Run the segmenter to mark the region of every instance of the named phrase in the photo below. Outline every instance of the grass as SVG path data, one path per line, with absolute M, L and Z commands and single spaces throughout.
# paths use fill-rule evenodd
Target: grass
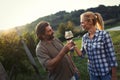
M 120 80 L 120 31 L 111 31 L 109 32 L 114 45 L 116 56 L 118 64 L 117 71 L 118 80 Z M 81 57 L 76 56 L 78 54 L 74 53 L 75 56 L 73 57 L 74 62 L 78 68 L 81 74 L 81 80 L 89 80 L 89 75 L 87 69 L 87 58 L 83 59 L 79 58 Z M 77 45 L 78 48 L 81 48 L 81 37 L 79 38 L 75 38 L 74 40 Z
M 73 60 L 80 72 L 80 80 L 89 80 L 89 76 L 87 68 L 87 57 L 83 59 L 83 58 L 78 57 L 76 53 L 73 54 L 76 56 L 73 56 Z M 110 34 L 114 45 L 117 59 L 118 64 L 117 71 L 118 80 L 120 80 L 120 34 L 119 36 L 120 32 L 120 31 L 110 31 Z M 31 75 L 22 75 L 24 74 L 19 75 L 19 79 L 17 78 L 16 80 L 22 80 L 20 79 L 27 80 L 47 80 L 47 73 L 42 67 L 36 58 L 35 60 L 37 63 L 40 74 L 41 75 L 43 79 L 39 79 L 36 77 L 35 77 L 34 73 Z M 75 38 L 74 40 L 77 45 L 78 48 L 81 48 L 81 37 L 79 38 Z

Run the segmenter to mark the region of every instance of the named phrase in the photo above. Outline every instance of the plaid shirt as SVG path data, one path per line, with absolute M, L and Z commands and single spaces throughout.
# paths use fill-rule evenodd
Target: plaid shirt
M 96 30 L 96 32 L 93 38 L 94 39 L 90 39 L 89 37 L 89 33 L 87 33 L 83 36 L 82 41 L 82 50 L 81 48 L 83 55 L 87 54 L 88 56 L 88 69 L 90 73 L 96 76 L 103 76 L 110 72 L 112 67 L 114 67 L 118 65 L 116 61 L 116 59 L 113 46 L 112 41 L 108 32 L 104 31 L 102 31 Z

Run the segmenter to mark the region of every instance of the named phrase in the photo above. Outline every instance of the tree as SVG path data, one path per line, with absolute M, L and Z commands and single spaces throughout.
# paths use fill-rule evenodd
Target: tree
M 65 23 L 60 23 L 58 27 L 58 31 L 62 37 L 63 35 L 64 37 L 64 35 L 66 28 L 65 30 L 66 26 Z
M 8 76 L 1 62 L 0 63 L 0 80 L 8 80 Z
M 22 36 L 21 36 L 21 34 L 18 29 L 16 29 L 19 36 L 22 44 L 26 53 L 26 54 L 28 56 L 28 58 L 32 66 L 32 65 L 37 75 L 37 77 L 41 79 L 42 78 L 39 72 L 37 65 L 31 53 L 31 51 L 29 50 L 29 48 L 27 47 L 27 44 L 25 42 Z M 29 43 L 33 43 L 35 45 L 35 41 L 33 40 L 34 39 L 29 36 L 29 33 L 27 38 L 28 38 L 28 41 L 30 40 L 32 40 L 32 42 L 28 42 L 28 45 Z M 34 49 L 34 47 L 30 49 Z M 27 35 L 26 35 L 27 36 Z M 32 46 L 32 45 L 31 45 Z
M 0 37 L 0 45 L 1 43 L 0 48 L 1 46 L 0 51 L 0 57 L 3 57 L 0 59 L 3 64 L 3 66 L 4 66 L 6 70 L 9 75 L 10 79 L 16 79 L 17 75 L 21 73 L 21 74 L 30 73 L 28 74 L 32 73 L 32 68 L 31 70 L 29 62 L 27 62 L 28 61 L 26 57 L 25 52 L 21 44 L 20 39 L 17 35 L 16 31 L 14 29 L 13 31 L 9 31 L 8 33 L 8 31 L 3 33 Z M 27 63 L 26 65 L 26 61 Z
M 63 41 L 65 40 L 64 35 L 65 35 L 65 31 L 67 31 L 71 30 L 73 33 L 74 35 L 75 31 L 74 33 L 75 29 L 74 31 L 75 27 L 73 26 L 75 26 L 73 22 L 71 21 L 66 22 L 68 23 L 60 23 L 58 27 L 58 31 L 60 35 L 59 38 L 62 42 Z
M 68 21 L 66 25 L 66 29 L 65 30 L 69 31 L 70 29 L 73 33 L 74 31 L 74 26 L 75 26 L 73 22 L 72 21 Z
M 30 32 L 24 32 L 23 35 L 22 35 L 24 40 L 26 44 L 33 56 L 35 56 L 35 49 L 36 47 L 35 36 L 34 32 L 28 33 Z

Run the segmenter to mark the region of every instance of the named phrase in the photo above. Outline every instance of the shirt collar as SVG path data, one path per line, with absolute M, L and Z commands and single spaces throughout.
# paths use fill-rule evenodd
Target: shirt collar
M 97 28 L 94 36 L 95 37 L 97 37 L 99 34 L 99 30 Z M 87 33 L 87 37 L 89 37 L 89 33 Z
M 44 40 L 43 40 L 41 41 L 40 42 L 46 45 L 50 43 Z M 50 41 L 52 42 L 56 39 L 54 38 L 54 39 Z
M 97 29 L 96 29 L 95 36 L 96 38 L 99 34 L 99 30 Z

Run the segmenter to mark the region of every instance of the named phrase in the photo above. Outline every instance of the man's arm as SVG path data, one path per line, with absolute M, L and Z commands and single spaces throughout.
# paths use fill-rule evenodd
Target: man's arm
M 74 44 L 68 43 L 67 43 L 58 54 L 55 58 L 51 59 L 48 60 L 46 66 L 49 71 L 50 71 L 57 67 L 57 66 L 62 59 L 67 52 L 68 54 L 68 52 L 73 45 Z

